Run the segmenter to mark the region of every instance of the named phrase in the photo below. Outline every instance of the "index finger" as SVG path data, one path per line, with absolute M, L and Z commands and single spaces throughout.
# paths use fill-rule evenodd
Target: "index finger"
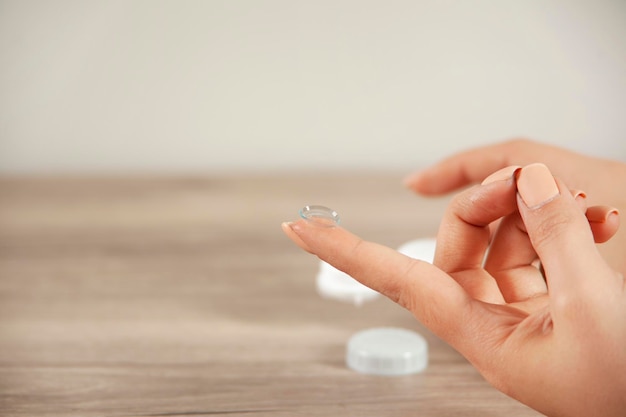
M 295 243 L 369 287 L 381 293 L 411 311 L 415 317 L 439 336 L 454 346 L 468 336 L 468 329 L 476 329 L 476 322 L 484 320 L 486 316 L 482 303 L 471 298 L 456 281 L 447 274 L 429 263 L 413 259 L 385 246 L 363 240 L 340 227 L 319 227 L 302 220 L 292 223 L 283 223 L 283 230 Z

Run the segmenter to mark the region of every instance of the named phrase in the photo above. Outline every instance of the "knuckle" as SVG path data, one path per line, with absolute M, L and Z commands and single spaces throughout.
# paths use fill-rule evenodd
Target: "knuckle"
M 569 291 L 568 292 L 551 296 L 552 310 L 557 318 L 570 323 L 578 323 L 581 328 L 588 328 L 584 324 L 588 322 L 593 315 L 590 301 L 588 296 L 581 295 L 579 292 Z
M 541 210 L 544 208 L 539 208 L 537 214 L 538 220 L 529 231 L 530 236 L 534 247 L 539 250 L 544 247 L 551 245 L 555 241 L 563 236 L 572 226 L 573 217 L 570 212 L 559 210 Z
M 567 288 L 551 293 L 550 297 L 551 309 L 555 316 L 562 322 L 567 322 L 573 324 L 573 329 L 580 332 L 580 336 L 587 338 L 593 333 L 602 331 L 602 326 L 598 327 L 598 323 L 604 321 L 611 313 L 615 308 L 615 295 L 617 286 L 608 286 L 604 288 L 599 288 L 596 281 L 592 279 L 588 279 L 581 282 L 573 282 Z M 598 268 L 597 272 L 601 274 L 613 274 L 614 272 L 608 269 L 605 272 Z
M 448 211 L 452 219 L 466 223 L 476 225 L 474 219 L 484 217 L 485 213 L 490 206 L 484 195 L 476 192 L 477 187 L 472 188 L 454 196 L 448 208 Z
M 353 244 L 353 245 L 350 251 L 350 254 L 352 258 L 359 259 L 362 255 L 361 253 L 363 248 L 364 240 L 360 238 L 357 238 Z
M 418 261 L 410 258 L 406 258 L 407 265 L 404 268 L 403 276 L 406 278 L 402 281 L 407 283 L 407 285 L 400 286 L 396 285 L 387 285 L 386 289 L 386 294 L 391 300 L 410 311 L 414 311 L 416 307 L 416 302 L 417 302 L 415 294 L 420 290 L 410 283 L 416 283 L 411 278 L 421 261 Z M 386 280 L 387 283 L 392 283 L 394 280 Z

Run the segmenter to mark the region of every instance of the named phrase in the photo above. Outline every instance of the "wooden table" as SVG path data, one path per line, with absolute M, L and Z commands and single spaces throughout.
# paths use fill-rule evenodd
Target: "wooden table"
M 384 298 L 358 307 L 321 298 L 314 289 L 318 260 L 298 249 L 281 234 L 280 221 L 295 219 L 299 208 L 307 203 L 333 206 L 343 217 L 343 225 L 363 237 L 395 247 L 411 239 L 434 235 L 446 200 L 422 200 L 401 187 L 401 175 L 367 174 L 313 176 L 53 178 L 4 178 L 0 180 L 0 416 L 206 416 L 210 415 L 345 416 L 534 416 L 538 414 L 491 388 L 466 360 L 416 322 L 409 313 Z M 357 374 L 344 366 L 345 345 L 352 333 L 375 326 L 394 326 L 416 330 L 428 338 L 431 362 L 425 373 L 404 377 L 380 377 Z

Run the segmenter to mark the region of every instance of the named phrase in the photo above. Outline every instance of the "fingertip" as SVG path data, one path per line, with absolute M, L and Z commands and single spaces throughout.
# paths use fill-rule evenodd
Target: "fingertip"
M 619 211 L 615 208 L 607 206 L 592 206 L 587 209 L 586 214 L 587 219 L 591 222 L 601 223 L 605 223 L 610 220 L 613 222 L 617 221 L 619 225 Z
M 606 240 L 608 241 L 610 239 L 616 234 L 619 229 L 621 223 L 621 219 L 619 211 L 615 210 L 608 214 L 608 216 L 605 222 L 605 226 L 607 230 L 607 234 L 610 234 Z
M 512 180 L 517 174 L 521 167 L 517 165 L 512 165 L 501 169 L 491 174 L 482 181 L 481 185 L 484 185 L 499 181 L 505 181 Z
M 611 239 L 618 231 L 620 224 L 620 218 L 619 211 L 609 207 L 596 206 L 588 208 L 586 215 L 596 243 L 603 243 Z
M 584 191 L 575 189 L 572 189 L 571 192 L 572 196 L 577 200 L 581 201 L 585 201 L 587 197 L 586 193 Z
M 426 196 L 439 196 L 467 185 L 471 182 L 458 172 L 458 167 L 448 163 L 441 163 L 416 172 L 406 177 L 403 182 L 407 188 L 419 194 Z
M 614 210 L 610 212 L 605 221 L 605 223 L 610 224 L 612 228 L 613 226 L 617 232 L 620 224 L 620 214 L 618 210 L 614 208 Z
M 294 243 L 302 249 L 310 253 L 313 253 L 311 249 L 302 239 L 298 234 L 297 231 L 298 230 L 297 223 L 293 222 L 284 222 L 281 224 L 281 228 L 287 237 Z
M 404 178 L 402 182 L 405 187 L 413 191 L 424 194 L 428 194 L 429 190 L 427 186 L 428 182 L 424 179 L 428 176 L 428 169 L 424 169 L 419 171 L 413 172 L 406 176 Z
M 533 163 L 522 168 L 517 175 L 517 185 L 518 191 L 525 205 L 531 210 L 535 210 L 540 208 L 554 199 L 561 193 L 552 174 L 546 165 L 539 163 Z
M 570 190 L 571 194 L 574 198 L 577 204 L 583 213 L 587 211 L 587 197 L 586 193 L 580 190 Z

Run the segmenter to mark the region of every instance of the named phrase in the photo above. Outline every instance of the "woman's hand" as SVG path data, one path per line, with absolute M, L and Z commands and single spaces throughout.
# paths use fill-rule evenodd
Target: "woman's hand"
M 626 210 L 626 164 L 614 161 L 590 157 L 555 147 L 527 140 L 512 140 L 497 144 L 469 150 L 450 157 L 426 169 L 407 177 L 405 181 L 406 185 L 414 191 L 423 195 L 441 195 L 468 185 L 481 182 L 487 175 L 500 169 L 512 165 L 526 165 L 537 162 L 546 164 L 557 178 L 561 178 L 569 187 L 587 192 L 589 204 L 607 204 L 622 211 Z M 624 256 L 626 245 L 626 228 L 622 228 L 609 243 L 600 248 L 601 253 L 612 267 L 626 275 L 626 256 Z M 591 213 L 588 217 L 596 223 L 605 221 L 602 217 Z
M 295 243 L 407 308 L 416 318 L 459 351 L 498 389 L 545 414 L 552 416 L 619 416 L 626 408 L 626 295 L 624 277 L 610 268 L 599 253 L 594 242 L 594 232 L 609 237 L 616 232 L 618 213 L 606 208 L 587 208 L 585 200 L 578 192 L 571 193 L 562 182 L 555 180 L 544 165 L 534 164 L 517 170 L 513 168 L 495 173 L 482 184 L 459 194 L 450 205 L 441 224 L 434 265 L 407 257 L 389 248 L 362 240 L 340 227 L 320 227 L 302 220 L 282 225 L 284 231 Z M 592 232 L 585 214 L 595 210 L 608 220 Z M 489 224 L 501 218 L 497 232 L 492 236 Z

